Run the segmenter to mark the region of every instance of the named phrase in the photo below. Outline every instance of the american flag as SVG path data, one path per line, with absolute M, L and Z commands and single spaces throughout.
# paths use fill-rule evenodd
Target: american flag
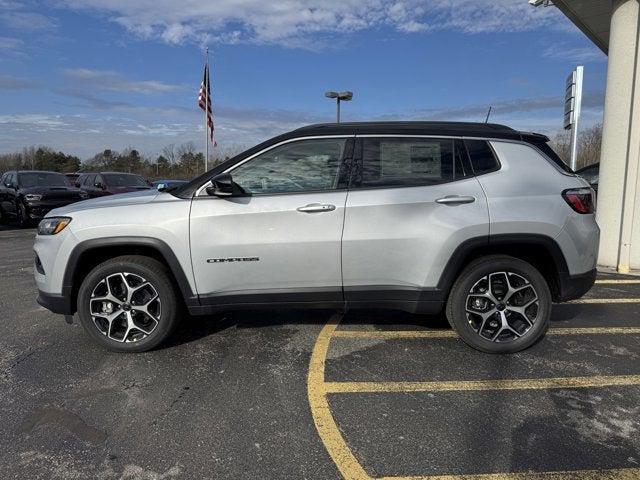
M 217 145 L 214 139 L 214 127 L 212 109 L 212 105 L 210 83 L 209 67 L 207 62 L 204 68 L 204 76 L 199 91 L 198 100 L 198 104 L 201 109 L 206 112 L 207 118 L 207 123 L 210 133 L 211 142 L 215 145 Z

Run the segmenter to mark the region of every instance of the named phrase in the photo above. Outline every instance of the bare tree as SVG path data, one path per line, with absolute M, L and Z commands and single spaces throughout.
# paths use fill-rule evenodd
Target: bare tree
M 578 144 L 577 170 L 600 161 L 600 156 L 602 137 L 602 124 L 596 124 L 581 131 L 579 135 Z M 568 165 L 570 164 L 571 153 L 570 134 L 567 130 L 556 134 L 551 141 L 551 146 L 564 162 Z
M 171 174 L 172 179 L 174 175 L 174 166 L 176 162 L 177 157 L 175 149 L 175 144 L 171 143 L 163 148 L 161 154 L 168 160 L 170 168 Z
M 602 124 L 597 124 L 584 130 L 580 136 L 579 147 L 578 168 L 580 168 L 596 163 L 600 162 L 600 156 L 602 140 Z

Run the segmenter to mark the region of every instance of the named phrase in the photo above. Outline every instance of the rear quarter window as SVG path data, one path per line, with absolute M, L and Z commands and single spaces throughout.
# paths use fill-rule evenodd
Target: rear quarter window
M 475 174 L 479 175 L 495 171 L 499 169 L 500 165 L 491 147 L 487 141 L 481 140 L 465 140 L 465 145 L 470 158 L 471 164 Z

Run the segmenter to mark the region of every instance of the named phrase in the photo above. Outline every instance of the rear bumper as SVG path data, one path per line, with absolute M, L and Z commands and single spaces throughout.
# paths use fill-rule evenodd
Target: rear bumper
M 585 294 L 591 289 L 595 282 L 597 274 L 597 269 L 593 269 L 583 274 L 575 275 L 570 275 L 567 273 L 561 272 L 559 275 L 559 284 L 558 301 L 564 302 L 582 297 Z
M 71 305 L 71 296 L 62 294 L 63 295 L 47 293 L 38 289 L 38 296 L 36 300 L 38 304 L 56 314 L 71 315 L 74 313 Z

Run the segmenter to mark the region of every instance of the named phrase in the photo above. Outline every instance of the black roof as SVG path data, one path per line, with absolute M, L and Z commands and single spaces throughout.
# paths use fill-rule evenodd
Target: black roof
M 290 136 L 313 135 L 369 134 L 396 134 L 458 136 L 538 141 L 549 141 L 546 136 L 538 134 L 518 131 L 504 125 L 487 123 L 427 121 L 384 121 L 380 122 L 353 122 L 316 124 L 302 127 L 289 133 Z

